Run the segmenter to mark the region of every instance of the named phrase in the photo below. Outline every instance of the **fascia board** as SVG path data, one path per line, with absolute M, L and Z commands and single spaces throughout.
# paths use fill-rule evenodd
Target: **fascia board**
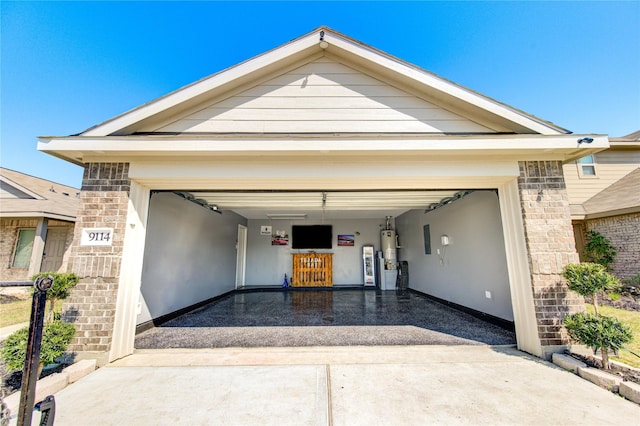
M 84 136 L 107 136 L 175 106 L 216 89 L 248 74 L 267 67 L 289 57 L 300 53 L 315 46 L 320 50 L 315 33 L 311 33 L 280 47 L 257 56 L 188 85 L 166 95 L 87 130 L 80 134 Z
M 591 213 L 587 213 L 584 218 L 585 220 L 589 220 L 603 218 L 608 217 L 625 215 L 629 214 L 640 213 L 640 206 L 635 206 L 621 209 L 610 210 Z
M 360 57 L 368 61 L 393 71 L 407 78 L 413 79 L 433 89 L 452 97 L 463 101 L 469 104 L 488 111 L 543 135 L 549 135 L 561 133 L 568 133 L 568 131 L 559 127 L 545 124 L 525 113 L 519 112 L 505 105 L 435 75 L 385 53 L 363 45 L 345 37 L 329 33 L 324 38 L 329 44 L 327 51 L 339 56 L 340 55 L 332 46 Z
M 74 162 L 87 160 L 98 161 L 113 157 L 139 156 L 152 157 L 171 155 L 175 156 L 214 155 L 277 155 L 281 154 L 300 155 L 307 155 L 319 152 L 335 155 L 347 155 L 357 153 L 372 155 L 427 153 L 436 155 L 443 154 L 454 156 L 483 155 L 502 155 L 516 158 L 520 155 L 556 158 L 568 161 L 606 149 L 609 145 L 607 136 L 589 135 L 595 140 L 590 144 L 577 144 L 582 135 L 529 136 L 523 135 L 503 137 L 490 137 L 482 136 L 431 138 L 361 138 L 357 139 L 341 138 L 289 138 L 285 139 L 267 138 L 228 138 L 175 136 L 95 137 L 78 137 L 40 138 L 37 149 Z
M 10 212 L 3 212 L 2 215 L 3 218 L 39 218 L 43 217 L 45 218 L 64 221 L 69 222 L 75 222 L 77 217 L 52 212 L 38 211 L 12 211 Z

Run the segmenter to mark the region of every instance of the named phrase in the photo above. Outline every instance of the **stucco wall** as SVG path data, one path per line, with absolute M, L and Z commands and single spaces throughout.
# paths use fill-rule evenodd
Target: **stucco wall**
M 255 286 L 270 286 L 282 284 L 285 272 L 289 278 L 292 271 L 292 253 L 305 253 L 309 250 L 295 250 L 291 248 L 291 238 L 287 246 L 271 246 L 271 237 L 260 235 L 260 225 L 271 225 L 273 231 L 283 230 L 291 237 L 291 225 L 310 225 L 319 223 L 311 222 L 279 220 L 272 221 L 262 220 L 250 220 L 248 228 L 248 238 L 246 285 Z M 332 225 L 333 239 L 333 246 L 331 250 L 317 250 L 318 253 L 333 253 L 333 285 L 346 285 L 363 284 L 362 245 L 373 244 L 376 250 L 380 250 L 380 231 L 385 219 L 380 219 L 344 220 L 325 220 L 325 224 Z M 355 245 L 351 247 L 337 246 L 337 237 L 341 234 L 355 235 Z
M 221 215 L 203 208 L 172 193 L 157 193 L 151 196 L 147 230 L 147 235 L 143 266 L 140 301 L 142 310 L 137 319 L 139 324 L 224 293 L 235 288 L 236 261 L 236 245 L 238 224 L 246 225 L 246 219 L 231 212 L 225 212 Z
M 613 273 L 620 278 L 626 278 L 640 273 L 640 213 L 636 213 L 612 217 L 588 220 L 586 222 L 586 229 L 599 232 L 611 241 L 617 252 L 612 268 Z
M 396 218 L 396 228 L 400 237 L 399 259 L 409 262 L 409 287 L 427 294 L 508 320 L 513 322 L 513 312 L 511 308 L 511 297 L 498 199 L 494 191 L 477 191 L 450 204 L 425 214 L 423 210 L 409 212 Z M 425 254 L 423 227 L 426 223 L 430 227 L 432 255 Z M 451 243 L 447 246 L 442 246 L 440 239 L 441 235 L 447 235 Z M 486 298 L 485 291 L 491 292 L 491 299 Z

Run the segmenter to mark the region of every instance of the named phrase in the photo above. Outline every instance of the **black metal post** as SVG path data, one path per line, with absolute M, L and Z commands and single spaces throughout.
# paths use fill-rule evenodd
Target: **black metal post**
M 25 364 L 22 377 L 21 393 L 17 424 L 20 426 L 30 426 L 33 412 L 35 398 L 36 384 L 38 377 L 38 370 L 45 312 L 46 302 L 46 293 L 51 287 L 53 283 L 53 278 L 50 276 L 46 277 L 38 277 L 34 283 L 35 290 L 33 296 L 28 338 L 27 342 Z

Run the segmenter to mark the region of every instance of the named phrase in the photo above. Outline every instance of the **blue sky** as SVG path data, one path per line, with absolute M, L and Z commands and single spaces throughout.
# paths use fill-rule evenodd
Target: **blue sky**
M 35 150 L 37 136 L 74 134 L 206 76 L 271 49 L 324 25 L 464 86 L 578 133 L 602 133 L 620 137 L 640 128 L 640 1 L 616 2 L 337 2 L 244 2 L 15 2 L 1 1 L 1 132 L 0 165 L 79 188 L 83 169 Z

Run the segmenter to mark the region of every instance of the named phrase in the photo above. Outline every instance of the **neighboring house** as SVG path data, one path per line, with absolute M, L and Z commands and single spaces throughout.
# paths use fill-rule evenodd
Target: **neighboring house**
M 587 231 L 597 231 L 609 239 L 617 250 L 617 255 L 611 270 L 618 276 L 624 279 L 640 272 L 640 130 L 623 137 L 610 138 L 610 148 L 566 164 L 563 166 L 566 181 L 577 248 L 581 258 Z
M 65 305 L 76 313 L 74 320 L 79 332 L 71 347 L 81 357 L 94 357 L 102 363 L 133 353 L 136 327 L 245 286 L 279 286 L 285 273 L 291 277 L 293 259 L 307 250 L 294 249 L 295 243 L 272 244 L 274 236 L 292 236 L 293 225 L 332 225 L 332 248 L 317 251 L 332 259 L 332 285 L 364 285 L 362 249 L 368 243 L 380 248 L 382 230 L 388 222 L 400 238 L 397 260 L 408 262 L 409 288 L 514 324 L 518 348 L 544 358 L 570 343 L 560 323 L 566 314 L 583 309 L 582 300 L 567 290 L 560 273 L 566 264 L 578 262 L 562 165 L 609 147 L 607 135 L 578 135 L 442 78 L 323 26 L 282 46 L 213 75 L 73 136 L 41 137 L 37 149 L 85 167 L 70 269 L 82 278 Z M 355 242 L 347 246 L 336 243 L 340 235 Z
M 66 271 L 74 229 L 77 210 L 80 204 L 79 189 L 63 185 L 4 168 L 0 168 L 0 282 L 26 282 L 35 272 Z

